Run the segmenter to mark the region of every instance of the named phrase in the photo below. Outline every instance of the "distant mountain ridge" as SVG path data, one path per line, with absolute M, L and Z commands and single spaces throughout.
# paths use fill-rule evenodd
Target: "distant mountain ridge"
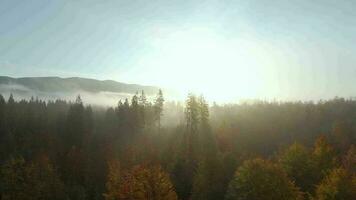
M 129 84 L 118 82 L 111 80 L 99 80 L 86 78 L 74 77 L 67 78 L 53 77 L 32 77 L 14 78 L 6 76 L 0 76 L 0 85 L 20 85 L 31 90 L 42 92 L 71 92 L 82 91 L 96 93 L 101 92 L 105 92 L 124 93 L 133 94 L 139 91 L 144 90 L 146 94 L 151 95 L 156 94 L 159 89 L 158 87 L 150 86 L 146 86 L 135 84 Z
M 152 86 L 146 86 L 135 84 L 129 84 L 118 82 L 111 80 L 100 80 L 85 78 L 73 77 L 69 78 L 51 77 L 32 77 L 14 78 L 6 76 L 0 76 L 0 93 L 7 98 L 11 93 L 17 99 L 27 99 L 33 97 L 37 97 L 41 99 L 48 100 L 62 99 L 71 101 L 75 99 L 77 95 L 81 96 L 85 103 L 99 105 L 107 105 L 111 106 L 117 104 L 118 101 L 126 98 L 130 98 L 137 92 L 144 91 L 148 98 L 154 97 L 158 92 L 159 88 Z

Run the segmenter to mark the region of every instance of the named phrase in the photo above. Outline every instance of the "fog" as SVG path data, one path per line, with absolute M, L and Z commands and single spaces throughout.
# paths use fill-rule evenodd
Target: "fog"
M 102 91 L 95 93 L 81 90 L 73 91 L 49 92 L 45 92 L 37 90 L 33 90 L 23 85 L 15 84 L 0 84 L 0 93 L 3 95 L 5 99 L 9 98 L 10 94 L 13 94 L 14 99 L 17 100 L 25 99 L 36 98 L 47 101 L 60 99 L 68 101 L 74 101 L 79 94 L 83 101 L 85 105 L 102 106 L 106 107 L 110 106 L 116 106 L 119 100 L 123 100 L 127 98 L 129 99 L 135 94 L 123 93 L 118 93 L 114 92 Z M 151 99 L 155 96 L 147 96 L 148 99 Z
M 63 100 L 70 102 L 74 102 L 79 94 L 85 105 L 89 105 L 95 108 L 95 110 L 102 110 L 109 107 L 116 107 L 119 101 L 124 101 L 126 98 L 130 100 L 134 94 L 128 93 L 121 93 L 104 91 L 98 92 L 90 92 L 82 90 L 71 91 L 53 92 L 45 92 L 31 89 L 23 85 L 17 84 L 0 84 L 0 94 L 7 100 L 11 93 L 16 101 L 25 100 L 29 100 L 33 98 L 41 100 L 48 102 L 48 101 Z M 162 125 L 167 126 L 175 126 L 183 121 L 184 117 L 184 110 L 182 102 L 177 98 L 170 94 L 165 96 L 166 102 L 164 106 L 162 121 Z M 146 95 L 147 100 L 153 103 L 156 96 L 154 95 Z

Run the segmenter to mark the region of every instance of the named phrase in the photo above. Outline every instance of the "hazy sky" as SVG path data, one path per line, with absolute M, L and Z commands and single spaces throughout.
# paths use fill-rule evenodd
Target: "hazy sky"
M 142 0 L 0 0 L 0 75 L 20 76 L 76 76 L 115 80 L 124 82 L 155 85 L 186 91 L 203 92 L 210 100 L 235 100 L 240 98 L 315 99 L 339 96 L 356 96 L 356 1 L 350 0 L 264 0 L 218 0 L 212 1 Z

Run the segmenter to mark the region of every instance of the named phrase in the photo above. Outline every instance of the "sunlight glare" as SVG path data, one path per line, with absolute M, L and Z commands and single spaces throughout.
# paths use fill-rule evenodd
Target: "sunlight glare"
M 171 88 L 185 95 L 190 92 L 202 94 L 212 101 L 231 101 L 246 98 L 253 98 L 257 95 L 261 81 L 259 78 L 259 71 L 256 62 L 256 46 L 247 41 L 239 40 L 228 40 L 220 37 L 215 33 L 211 31 L 203 29 L 194 29 L 174 33 L 164 38 L 159 38 L 153 41 L 153 52 L 146 55 L 139 61 L 139 69 L 143 71 L 140 81 L 148 84 L 163 85 L 168 88 Z

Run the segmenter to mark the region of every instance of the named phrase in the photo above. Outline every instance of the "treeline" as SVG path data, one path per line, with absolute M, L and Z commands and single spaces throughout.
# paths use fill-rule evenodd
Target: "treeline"
M 60 100 L 46 102 L 36 99 L 15 101 L 12 95 L 6 101 L 0 94 L 0 199 L 103 199 L 107 200 L 130 199 L 211 199 L 242 200 L 265 199 L 313 199 L 317 200 L 336 199 L 356 199 L 356 101 L 337 98 L 333 100 L 315 103 L 307 102 L 285 103 L 258 102 L 246 104 L 216 105 L 210 106 L 202 96 L 188 95 L 184 106 L 178 103 L 164 103 L 163 93 L 159 91 L 156 98 L 150 103 L 143 91 L 129 100 L 119 101 L 117 107 L 107 108 L 99 108 L 84 105 L 79 96 L 74 103 Z
M 227 143 L 226 147 L 231 147 L 233 151 L 254 153 L 268 155 L 272 154 L 282 146 L 286 147 L 287 145 L 297 141 L 309 147 L 311 147 L 320 134 L 326 135 L 329 140 L 337 149 L 338 153 L 342 153 L 348 150 L 348 147 L 356 142 L 356 101 L 351 99 L 336 98 L 328 101 L 310 102 L 267 102 L 259 101 L 251 103 L 221 105 L 213 105 L 211 108 L 211 123 L 219 137 L 218 139 Z

